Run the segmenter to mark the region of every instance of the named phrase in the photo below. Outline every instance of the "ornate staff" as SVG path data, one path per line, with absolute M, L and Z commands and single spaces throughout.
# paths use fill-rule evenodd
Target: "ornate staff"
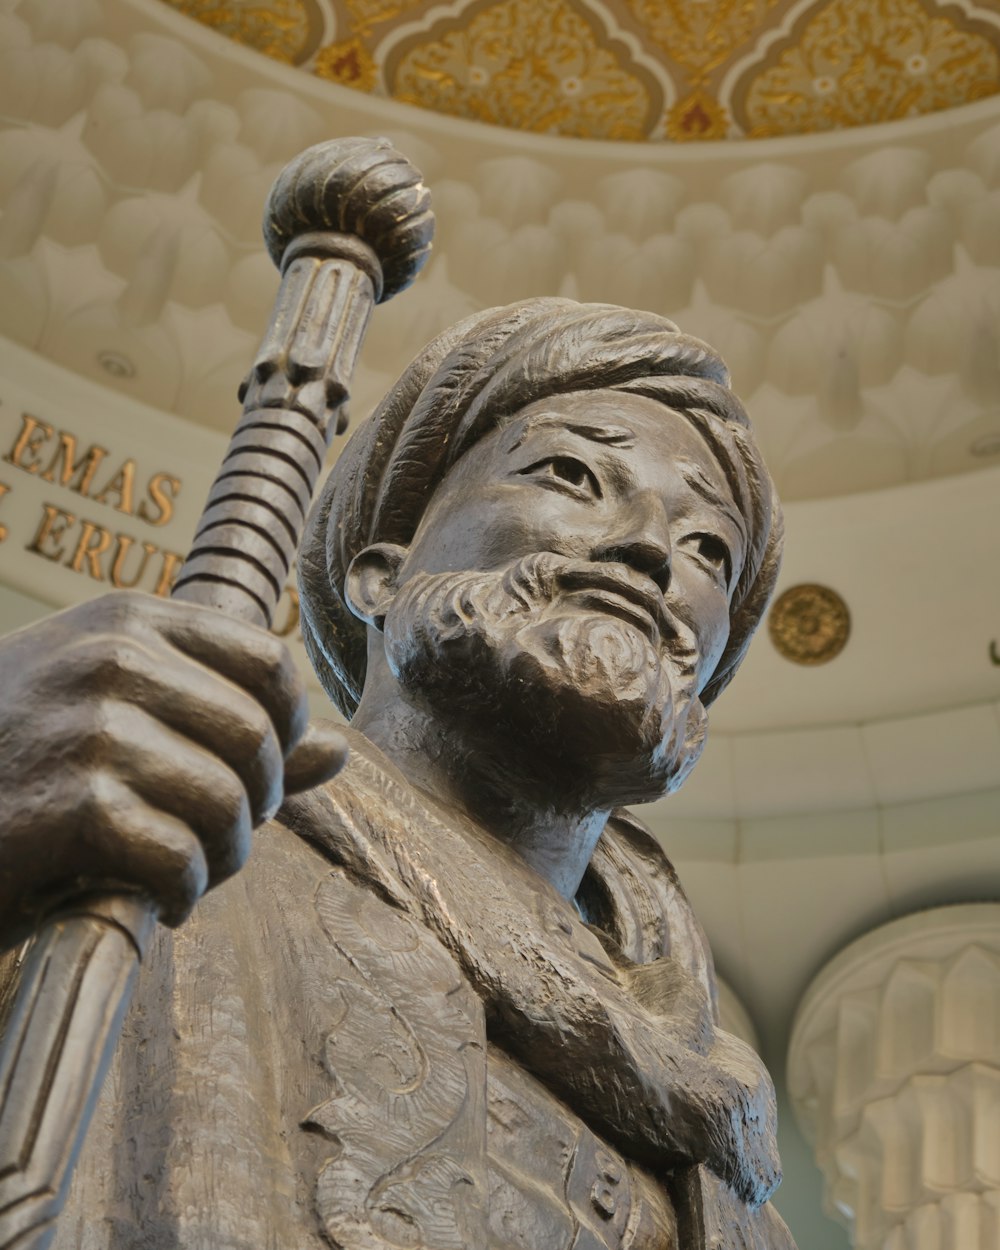
M 215 480 L 192 546 L 172 596 L 211 607 L 264 627 L 269 626 L 297 547 L 315 484 L 332 437 L 346 426 L 343 404 L 372 308 L 412 282 L 428 255 L 433 229 L 428 193 L 418 172 L 384 140 L 344 139 L 312 147 L 285 168 L 271 190 L 264 216 L 264 242 L 283 276 L 269 327 L 240 393 L 244 411 Z M 114 1050 L 143 952 L 156 922 L 152 904 L 136 896 L 87 897 L 49 922 L 32 943 L 0 1053 L 0 1250 L 43 1250 L 50 1245 L 82 1142 Z

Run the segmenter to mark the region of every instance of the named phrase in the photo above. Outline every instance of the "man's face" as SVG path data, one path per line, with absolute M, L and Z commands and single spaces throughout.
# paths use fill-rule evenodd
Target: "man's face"
M 696 758 L 704 735 L 704 712 L 697 698 L 723 653 L 729 633 L 729 603 L 745 557 L 745 530 L 723 472 L 703 439 L 685 417 L 643 397 L 602 390 L 563 396 L 531 405 L 464 455 L 437 489 L 396 578 L 397 589 L 385 622 L 386 655 L 401 684 L 456 714 L 494 717 L 500 730 L 522 736 L 526 749 L 551 769 L 589 770 L 606 804 L 651 799 L 678 783 Z

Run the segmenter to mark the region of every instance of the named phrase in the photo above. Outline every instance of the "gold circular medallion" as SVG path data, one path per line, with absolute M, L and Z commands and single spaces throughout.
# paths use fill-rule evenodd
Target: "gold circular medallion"
M 783 657 L 795 663 L 806 665 L 819 665 L 834 659 L 844 648 L 850 633 L 850 616 L 846 603 L 834 590 L 818 584 L 802 584 L 790 588 L 781 594 L 771 608 L 768 619 L 769 634 L 775 647 Z

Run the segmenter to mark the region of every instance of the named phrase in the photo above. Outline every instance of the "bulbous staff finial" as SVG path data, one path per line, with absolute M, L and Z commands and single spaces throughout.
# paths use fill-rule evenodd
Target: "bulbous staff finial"
M 384 138 L 343 138 L 318 144 L 301 153 L 284 168 L 272 188 L 265 207 L 263 229 L 265 244 L 275 264 L 281 267 L 289 245 L 305 234 L 331 231 L 361 239 L 375 253 L 381 268 L 381 288 L 376 297 L 382 303 L 412 282 L 429 256 L 434 226 L 429 193 L 418 170 Z

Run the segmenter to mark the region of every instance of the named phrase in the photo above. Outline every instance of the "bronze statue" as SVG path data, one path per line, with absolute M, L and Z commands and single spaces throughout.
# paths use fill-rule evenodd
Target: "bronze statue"
M 427 347 L 347 446 L 313 511 L 299 558 L 304 627 L 309 652 L 332 699 L 352 718 L 346 766 L 338 734 L 305 731 L 304 696 L 282 646 L 261 630 L 194 605 L 122 593 L 64 612 L 0 645 L 5 700 L 0 722 L 0 914 L 8 947 L 28 935 L 58 900 L 86 891 L 142 891 L 176 932 L 158 929 L 53 1244 L 61 1250 L 288 1248 L 475 1250 L 790 1248 L 793 1242 L 767 1201 L 777 1182 L 773 1089 L 756 1055 L 714 1025 L 712 957 L 666 857 L 624 806 L 676 789 L 701 753 L 709 705 L 733 676 L 775 583 L 781 523 L 768 476 L 719 357 L 653 314 L 540 299 L 469 318 Z

